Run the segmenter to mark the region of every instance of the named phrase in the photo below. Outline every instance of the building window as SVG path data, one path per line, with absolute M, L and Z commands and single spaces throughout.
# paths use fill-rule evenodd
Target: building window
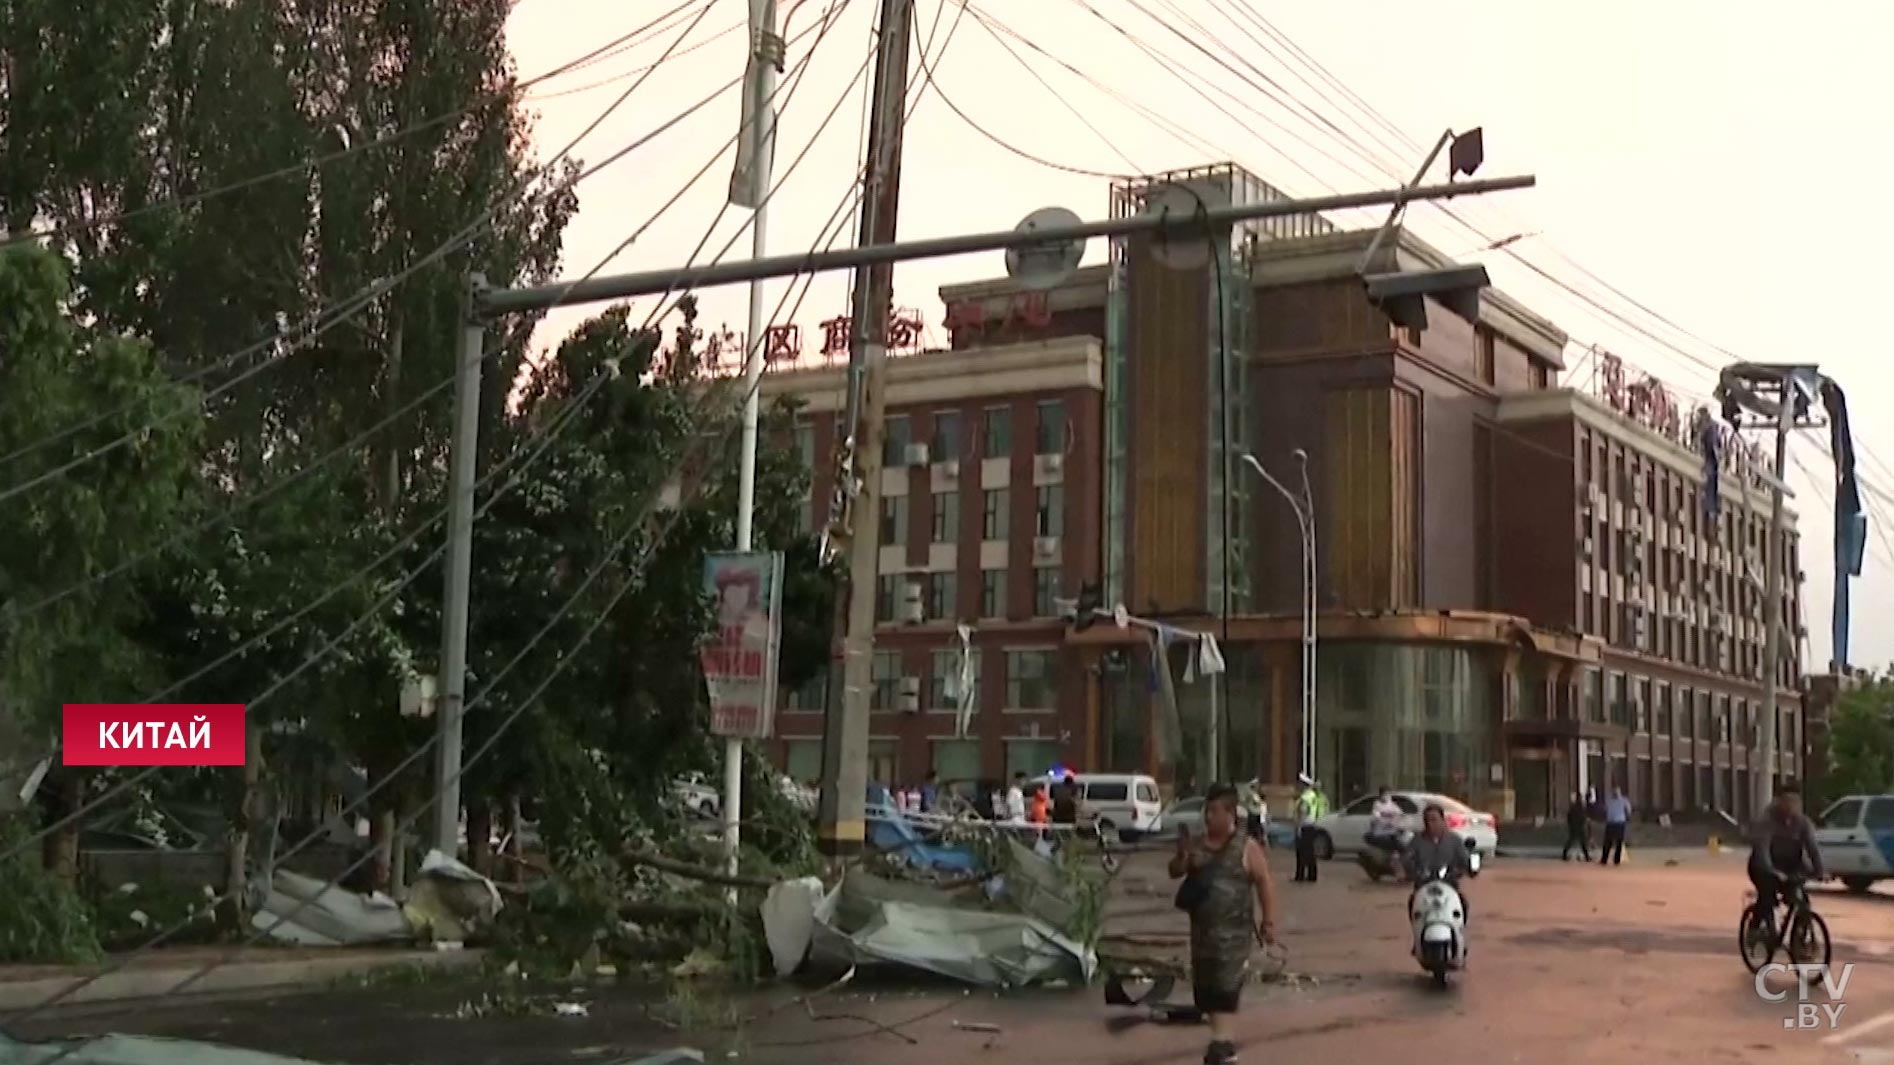
M 1008 489 L 985 489 L 983 496 L 983 539 L 990 541 L 1001 541 L 1009 538 L 1010 530 L 1010 511 Z
M 1671 689 L 1668 684 L 1660 682 L 1656 685 L 1654 711 L 1654 735 L 1671 737 L 1673 725 L 1671 710 Z
M 929 574 L 927 590 L 926 617 L 930 620 L 955 620 L 957 613 L 957 574 L 952 571 Z
M 1635 699 L 1633 707 L 1633 726 L 1635 732 L 1642 733 L 1649 731 L 1652 682 L 1647 678 L 1638 678 L 1635 682 Z
M 815 528 L 814 513 L 815 506 L 812 490 L 805 490 L 797 505 L 796 526 L 799 533 L 806 535 L 812 534 Z
M 1006 616 L 1006 591 L 1005 570 L 982 570 L 981 578 L 982 584 L 980 617 L 985 618 L 1002 618 Z
M 939 544 L 956 542 L 959 522 L 959 494 L 955 491 L 934 492 L 932 500 L 932 521 L 931 542 Z
M 1586 669 L 1583 674 L 1580 698 L 1582 704 L 1574 718 L 1578 720 L 1597 722 L 1602 720 L 1602 691 L 1599 672 L 1595 669 Z
M 1006 776 L 1009 780 L 1016 774 L 1025 774 L 1028 778 L 1042 777 L 1053 769 L 1058 760 L 1058 747 L 1055 741 L 1039 739 L 1006 740 Z
M 1011 410 L 1006 407 L 992 407 L 985 410 L 983 416 L 983 457 L 988 458 L 998 458 L 1010 456 L 1012 448 L 1012 433 Z
M 906 495 L 885 496 L 882 501 L 881 544 L 888 546 L 901 546 L 907 544 L 909 525 L 909 501 Z
M 1628 702 L 1626 678 L 1624 674 L 1613 672 L 1608 675 L 1607 691 L 1609 715 L 1608 719 L 1611 724 L 1624 726 L 1629 724 Z
M 1038 416 L 1036 440 L 1036 454 L 1061 454 L 1065 451 L 1067 436 L 1067 423 L 1063 403 L 1056 400 L 1040 402 L 1037 409 Z
M 1007 710 L 1050 710 L 1055 708 L 1053 652 L 1045 650 L 1007 651 L 1006 661 L 1007 675 Z
M 812 470 L 815 462 L 814 426 L 806 420 L 798 420 L 794 427 L 793 433 L 796 450 L 804 470 Z
M 983 775 L 983 765 L 979 741 L 970 739 L 958 740 L 937 740 L 932 743 L 932 767 L 943 785 L 960 793 L 966 798 L 977 803 L 980 797 L 974 794 Z
M 870 739 L 868 751 L 868 778 L 870 783 L 891 786 L 901 781 L 898 753 L 899 747 L 897 741 L 890 739 Z
M 1064 535 L 1065 527 L 1064 517 L 1065 511 L 1063 485 L 1041 485 L 1037 490 L 1036 513 L 1036 535 L 1043 537 L 1060 537 Z
M 898 575 L 888 575 L 884 574 L 877 577 L 876 618 L 877 622 L 886 623 L 894 621 L 899 600 L 902 578 Z
M 873 685 L 871 709 L 877 711 L 895 710 L 898 700 L 898 688 L 901 666 L 899 651 L 875 651 L 872 662 L 872 673 Z
M 1495 337 L 1489 332 L 1483 329 L 1476 334 L 1476 352 L 1478 377 L 1481 382 L 1490 386 L 1495 383 Z
M 1433 723 L 1451 719 L 1464 681 L 1457 672 L 1462 660 L 1457 648 L 1422 648 L 1421 703 L 1425 721 Z
M 807 784 L 819 782 L 822 775 L 822 739 L 796 739 L 785 742 L 784 773 L 797 782 Z
M 1530 363 L 1530 387 L 1535 390 L 1545 390 L 1551 388 L 1551 374 L 1548 366 L 1535 360 Z
M 958 411 L 936 411 L 933 417 L 933 435 L 930 458 L 936 462 L 958 459 L 962 452 L 961 416 Z
M 815 712 L 823 711 L 827 709 L 828 679 L 827 674 L 820 674 L 791 692 L 788 702 L 788 709 L 796 711 Z
M 1060 573 L 1059 567 L 1038 567 L 1034 571 L 1034 617 L 1050 617 L 1057 616 L 1059 612 L 1056 602 L 1061 590 Z
M 907 415 L 894 415 L 886 418 L 885 423 L 886 432 L 884 444 L 884 465 L 891 468 L 905 466 L 907 460 L 906 451 L 912 441 L 911 422 Z
M 958 710 L 961 652 L 957 648 L 931 651 L 931 669 L 928 707 L 935 711 L 952 712 Z M 981 670 L 981 652 L 976 648 L 971 651 L 972 690 L 976 709 Z

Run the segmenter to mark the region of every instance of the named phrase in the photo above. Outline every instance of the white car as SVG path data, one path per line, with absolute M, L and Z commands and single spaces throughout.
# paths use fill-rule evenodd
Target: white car
M 1402 812 L 1402 828 L 1418 833 L 1422 826 L 1422 811 L 1429 805 L 1440 805 L 1446 813 L 1449 830 L 1469 841 L 1484 860 L 1493 856 L 1498 848 L 1497 820 L 1493 815 L 1477 811 L 1454 799 L 1440 794 L 1412 791 L 1391 791 L 1390 796 Z M 1377 795 L 1372 794 L 1356 799 L 1345 807 L 1317 820 L 1315 845 L 1318 858 L 1329 859 L 1338 854 L 1352 854 L 1360 851 L 1372 821 L 1372 811 Z
M 1161 816 L 1162 830 L 1172 836 L 1187 830 L 1192 837 L 1201 838 L 1204 832 L 1203 821 L 1204 797 L 1190 797 L 1176 800 L 1164 810 Z M 1237 823 L 1239 831 L 1247 831 L 1248 809 L 1240 803 L 1237 809 Z
M 672 788 L 672 798 L 684 811 L 702 818 L 715 819 L 720 816 L 721 798 L 719 790 L 693 774 L 674 781 Z
M 1851 892 L 1867 892 L 1877 880 L 1894 878 L 1894 795 L 1851 795 L 1838 800 L 1816 817 L 1816 840 L 1828 872 L 1839 878 Z

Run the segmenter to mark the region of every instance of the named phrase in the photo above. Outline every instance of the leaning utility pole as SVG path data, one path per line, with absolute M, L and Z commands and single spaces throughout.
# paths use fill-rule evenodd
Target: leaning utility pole
M 467 662 L 471 554 L 482 364 L 484 356 L 484 328 L 478 304 L 487 285 L 483 276 L 475 273 L 468 278 L 455 354 L 454 420 L 451 440 L 448 529 L 442 626 L 441 674 L 439 680 L 437 775 L 438 798 L 435 813 L 434 846 L 450 859 L 458 854 L 461 807 L 462 738 Z
M 850 442 L 839 449 L 837 468 L 838 538 L 849 550 L 846 596 L 837 595 L 838 635 L 842 639 L 843 667 L 839 690 L 832 673 L 824 729 L 823 766 L 818 842 L 824 854 L 840 858 L 860 850 L 863 839 L 880 531 L 881 479 L 883 464 L 887 323 L 892 310 L 892 262 L 858 268 L 855 275 L 848 380 L 847 424 Z M 913 0 L 882 0 L 859 241 L 863 247 L 895 242 Z

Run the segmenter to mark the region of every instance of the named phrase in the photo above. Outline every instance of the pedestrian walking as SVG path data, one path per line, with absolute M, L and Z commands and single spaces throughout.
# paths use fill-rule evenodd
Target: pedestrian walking
M 1604 838 L 1601 850 L 1600 864 L 1621 864 L 1628 825 L 1632 810 L 1631 802 L 1619 787 L 1612 787 L 1610 797 L 1605 801 L 1604 818 Z
M 1046 784 L 1041 782 L 1033 787 L 1030 803 L 1029 819 L 1032 824 L 1043 826 L 1050 822 L 1050 800 Z
M 1590 815 L 1582 795 L 1573 791 L 1565 817 L 1567 833 L 1561 860 L 1570 861 L 1574 848 L 1578 849 L 1583 861 L 1590 862 L 1589 831 Z
M 1272 946 L 1276 941 L 1276 912 L 1273 888 L 1264 847 L 1238 830 L 1236 789 L 1223 783 L 1210 787 L 1203 809 L 1203 840 L 1193 842 L 1187 830 L 1179 833 L 1177 849 L 1168 869 L 1173 879 L 1182 879 L 1175 904 L 1190 917 L 1191 981 L 1195 1006 L 1205 1014 L 1212 1032 L 1203 1060 L 1208 1065 L 1230 1065 L 1238 1060 L 1229 1020 L 1239 1009 L 1242 988 L 1248 980 L 1250 959 L 1257 942 Z
M 1318 880 L 1319 868 L 1316 855 L 1317 830 L 1314 823 L 1323 815 L 1321 794 L 1310 776 L 1302 773 L 1298 778 L 1303 788 L 1296 798 L 1295 814 L 1296 820 L 1296 862 L 1295 881 L 1313 883 Z
M 926 776 L 920 790 L 919 799 L 920 812 L 932 814 L 938 812 L 939 792 L 939 775 L 937 771 L 930 771 Z
M 1266 799 L 1263 793 L 1261 781 L 1253 779 L 1246 787 L 1246 801 L 1248 816 L 1248 835 L 1267 847 L 1267 820 L 1268 816 Z
M 1027 812 L 1025 793 L 1026 779 L 1024 772 L 1017 772 L 1006 794 L 1006 816 L 1009 821 L 1016 823 L 1025 823 Z

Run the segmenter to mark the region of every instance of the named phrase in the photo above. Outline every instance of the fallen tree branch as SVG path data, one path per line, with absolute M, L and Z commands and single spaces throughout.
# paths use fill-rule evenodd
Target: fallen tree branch
M 634 867 L 643 867 L 713 885 L 767 890 L 774 885 L 773 881 L 763 878 L 738 875 L 734 876 L 720 871 L 707 869 L 660 856 L 626 849 L 621 855 L 621 860 Z

